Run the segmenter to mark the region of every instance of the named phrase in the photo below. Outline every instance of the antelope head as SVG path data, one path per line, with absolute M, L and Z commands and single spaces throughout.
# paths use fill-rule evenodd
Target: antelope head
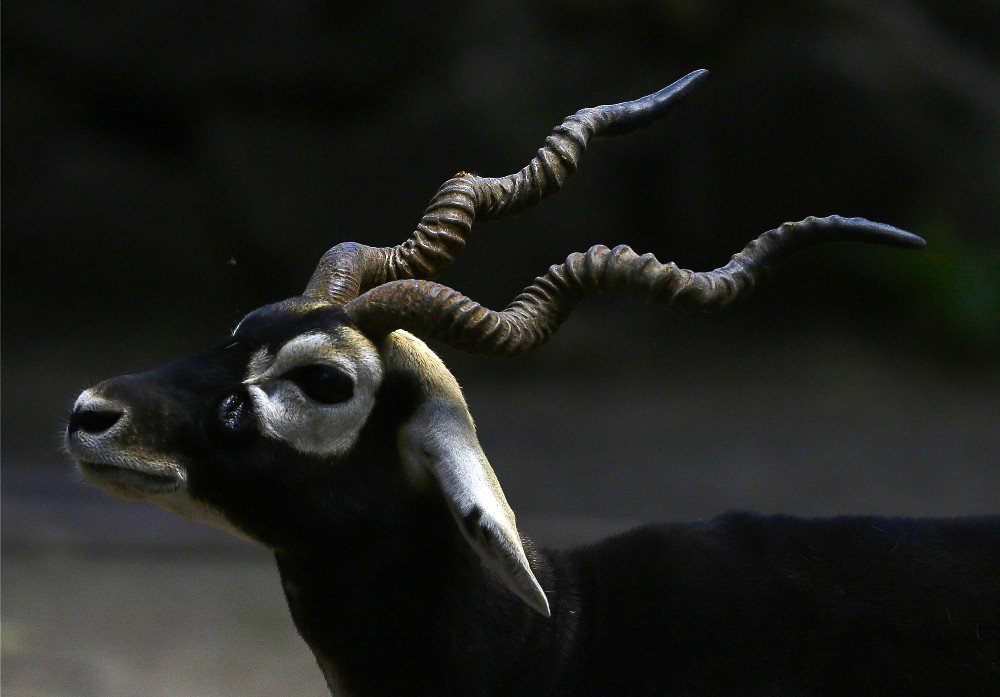
M 401 510 L 415 497 L 435 497 L 449 510 L 458 534 L 507 587 L 538 612 L 549 614 L 547 599 L 533 572 L 512 512 L 481 446 L 457 381 L 420 339 L 434 339 L 465 351 L 489 355 L 520 355 L 546 342 L 582 298 L 598 292 L 622 293 L 686 311 L 721 309 L 745 295 L 775 266 L 792 254 L 812 244 L 849 240 L 918 248 L 924 241 L 899 229 L 858 218 L 810 218 L 765 232 L 718 270 L 695 273 L 627 248 L 596 246 L 548 269 L 500 312 L 430 280 L 452 263 L 466 244 L 474 220 L 497 220 L 534 206 L 564 185 L 590 140 L 627 133 L 656 121 L 682 100 L 707 73 L 698 70 L 658 92 L 638 100 L 581 110 L 556 127 L 534 159 L 516 174 L 494 179 L 461 172 L 440 187 L 412 235 L 398 247 L 374 248 L 353 242 L 339 244 L 324 255 L 302 295 L 251 311 L 226 341 L 200 354 L 148 372 L 109 379 L 81 393 L 73 408 L 66 434 L 67 448 L 89 481 L 126 500 L 147 499 L 163 507 L 281 549 L 333 534 L 347 540 L 357 530 L 382 524 L 386 509 Z

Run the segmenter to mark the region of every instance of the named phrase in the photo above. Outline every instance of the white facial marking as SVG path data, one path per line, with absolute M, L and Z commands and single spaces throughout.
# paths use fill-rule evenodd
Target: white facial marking
M 352 448 L 374 405 L 375 394 L 383 375 L 381 360 L 374 346 L 358 331 L 348 327 L 339 327 L 329 332 L 313 331 L 296 337 L 284 345 L 273 359 L 263 349 L 254 354 L 249 364 L 245 383 L 265 435 L 285 442 L 300 452 L 313 455 L 330 456 L 342 455 Z M 354 382 L 354 395 L 346 401 L 335 404 L 322 404 L 307 397 L 297 385 L 283 377 L 292 369 L 316 364 L 330 366 L 350 376 Z
M 168 455 L 137 445 L 124 446 L 120 442 L 120 436 L 132 429 L 132 414 L 130 410 L 113 401 L 98 395 L 92 390 L 86 390 L 75 400 L 74 409 L 83 411 L 112 410 L 120 411 L 121 415 L 111 427 L 95 434 L 79 428 L 68 434 L 66 442 L 67 452 L 79 461 L 89 465 L 81 465 L 81 470 L 87 480 L 117 497 L 131 501 L 139 500 L 156 491 L 165 492 L 182 488 L 186 482 L 186 471 L 182 464 Z M 150 481 L 148 477 L 160 477 L 160 482 Z M 91 465 L 102 465 L 102 470 L 95 470 Z
M 267 370 L 272 362 L 272 357 L 266 348 L 262 348 L 253 354 L 248 363 L 247 377 L 245 382 L 249 383 L 259 380 Z
M 87 389 L 80 394 L 74 403 L 73 407 L 73 411 L 84 410 L 95 410 L 117 408 L 117 404 L 94 393 L 93 389 Z

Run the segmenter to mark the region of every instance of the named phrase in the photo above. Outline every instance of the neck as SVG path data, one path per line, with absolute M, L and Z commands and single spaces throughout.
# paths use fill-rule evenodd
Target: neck
M 352 695 L 381 694 L 491 694 L 493 690 L 522 684 L 535 690 L 557 679 L 559 668 L 570 647 L 564 639 L 572 634 L 578 614 L 568 604 L 573 595 L 562 591 L 556 561 L 543 554 L 531 554 L 530 542 L 524 540 L 537 577 L 550 594 L 553 618 L 541 617 L 500 584 L 467 547 L 446 511 L 418 511 L 390 534 L 349 547 L 327 540 L 320 545 L 279 551 L 276 555 L 286 595 L 297 628 L 315 654 L 331 686 Z

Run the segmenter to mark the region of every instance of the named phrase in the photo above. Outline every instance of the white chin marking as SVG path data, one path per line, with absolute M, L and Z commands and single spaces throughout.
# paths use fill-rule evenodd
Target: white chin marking
M 269 437 L 286 443 L 301 453 L 325 457 L 339 456 L 349 452 L 354 445 L 374 405 L 375 394 L 383 375 L 382 362 L 375 348 L 363 335 L 350 327 L 338 327 L 328 332 L 312 331 L 292 339 L 279 350 L 273 359 L 263 350 L 256 353 L 248 368 L 246 384 L 263 431 Z M 291 370 L 313 364 L 330 365 L 354 378 L 354 395 L 349 399 L 339 404 L 321 404 L 306 397 L 298 386 L 282 377 Z

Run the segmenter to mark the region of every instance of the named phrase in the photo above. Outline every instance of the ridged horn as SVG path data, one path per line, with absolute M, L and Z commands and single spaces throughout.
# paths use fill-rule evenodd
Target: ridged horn
M 464 351 L 490 355 L 510 355 L 528 352 L 548 340 L 582 298 L 600 292 L 627 294 L 686 312 L 719 310 L 747 294 L 778 265 L 806 247 L 836 241 L 855 241 L 911 248 L 923 247 L 924 240 L 909 232 L 861 218 L 829 217 L 784 224 L 759 236 L 721 268 L 704 273 L 681 269 L 675 263 L 660 264 L 652 254 L 638 255 L 625 245 L 611 249 L 597 245 L 584 254 L 571 254 L 563 264 L 551 267 L 502 311 L 492 311 L 449 287 L 423 280 L 399 280 L 371 289 L 344 307 L 359 329 L 377 337 L 402 328 L 426 339 L 436 339 Z
M 499 178 L 486 178 L 462 172 L 446 182 L 435 195 L 411 237 L 396 247 L 375 248 L 355 243 L 337 244 L 322 257 L 304 293 L 339 304 L 345 304 L 372 288 L 402 279 L 431 279 L 452 263 L 465 246 L 474 220 L 499 220 L 536 206 L 546 197 L 556 192 L 576 169 L 589 140 L 623 134 L 648 125 L 662 117 L 683 99 L 708 73 L 699 69 L 654 94 L 633 101 L 584 109 L 569 117 L 556 127 L 534 159 L 517 173 Z

